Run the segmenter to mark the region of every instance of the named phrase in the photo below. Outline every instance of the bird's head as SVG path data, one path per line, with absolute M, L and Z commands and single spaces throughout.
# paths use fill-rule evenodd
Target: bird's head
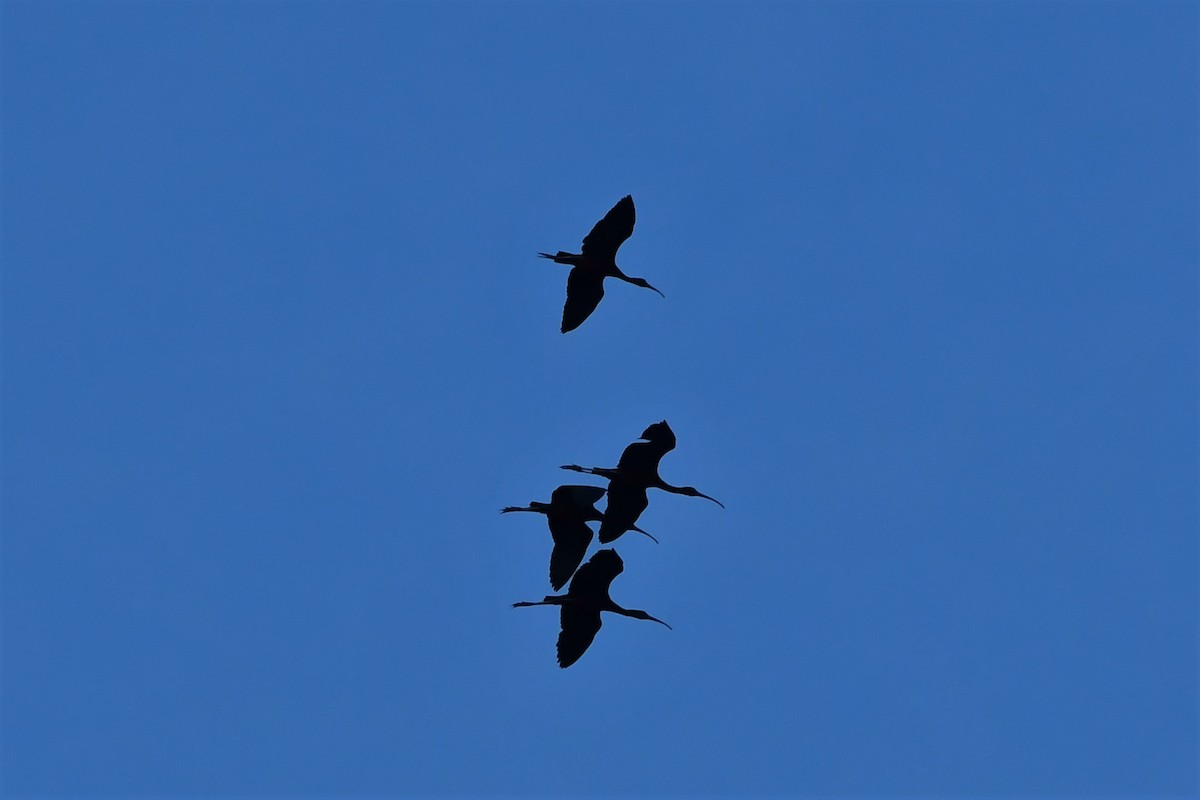
M 634 618 L 656 622 L 665 626 L 669 629 L 674 630 L 671 626 L 665 622 L 653 616 L 642 610 L 632 609 L 633 610 L 628 610 L 627 615 Z
M 665 294 L 653 286 L 643 278 L 630 278 L 628 281 L 634 285 L 654 291 L 660 295 L 660 296 L 665 298 Z
M 721 502 L 712 497 L 700 492 L 693 487 L 688 486 L 686 487 L 681 487 L 678 493 L 689 496 L 707 499 L 715 503 L 724 509 L 725 507 Z

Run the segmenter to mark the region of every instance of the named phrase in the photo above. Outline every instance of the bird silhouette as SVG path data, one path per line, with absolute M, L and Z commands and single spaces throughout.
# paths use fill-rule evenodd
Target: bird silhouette
M 553 490 L 550 504 L 532 500 L 527 507 L 509 506 L 501 509 L 501 513 L 520 512 L 531 512 L 545 514 L 554 543 L 550 559 L 549 573 L 551 586 L 557 591 L 570 579 L 583 559 L 593 535 L 586 523 L 590 521 L 603 521 L 603 515 L 594 505 L 607 491 L 602 487 L 575 485 L 562 485 Z M 635 526 L 631 528 L 657 542 L 655 537 Z
M 559 666 L 564 669 L 575 663 L 590 646 L 602 625 L 601 612 L 606 611 L 634 618 L 657 622 L 671 629 L 670 625 L 641 610 L 624 608 L 616 604 L 608 594 L 613 579 L 623 571 L 623 561 L 613 549 L 605 549 L 597 552 L 576 572 L 565 595 L 546 596 L 542 601 L 514 602 L 513 608 L 541 605 L 559 605 L 561 630 L 557 643 L 557 658 Z
M 679 487 L 668 484 L 658 474 L 659 463 L 664 455 L 676 447 L 676 437 L 665 419 L 648 427 L 641 435 L 641 441 L 630 444 L 623 452 L 616 468 L 583 467 L 576 465 L 563 465 L 563 469 L 609 478 L 608 503 L 599 532 L 599 541 L 603 544 L 611 542 L 631 528 L 648 504 L 647 489 L 657 488 L 668 492 L 707 499 L 724 508 L 721 502 L 689 486 Z
M 666 295 L 641 278 L 627 276 L 616 266 L 615 259 L 619 247 L 632 234 L 635 223 L 635 209 L 632 197 L 626 195 L 597 223 L 583 240 L 582 254 L 560 251 L 556 254 L 541 253 L 537 255 L 572 267 L 568 276 L 566 301 L 564 306 L 561 330 L 566 333 L 579 327 L 591 314 L 604 296 L 603 280 L 608 276 Z

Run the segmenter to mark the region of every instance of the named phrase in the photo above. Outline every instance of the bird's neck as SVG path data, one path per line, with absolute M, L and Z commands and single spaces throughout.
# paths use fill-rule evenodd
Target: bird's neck
M 666 482 L 656 475 L 656 480 L 655 487 L 668 492 L 678 494 L 686 494 L 688 491 L 688 487 L 681 487 L 672 485 Z
M 625 616 L 629 616 L 628 610 L 617 604 L 609 598 L 606 597 L 602 609 L 607 611 Z

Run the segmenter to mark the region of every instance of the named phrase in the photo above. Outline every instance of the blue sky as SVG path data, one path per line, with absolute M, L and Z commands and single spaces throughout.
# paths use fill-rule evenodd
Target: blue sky
M 1197 792 L 1197 6 L 1192 3 L 143 3 L 3 3 L 3 791 L 7 794 L 959 795 L 1180 794 Z M 499 514 L 575 479 L 558 464 L 610 465 L 645 426 L 667 418 L 680 440 L 661 472 L 727 504 L 656 494 L 640 523 L 662 542 L 625 536 L 613 597 L 675 627 L 612 617 L 574 668 L 555 667 L 556 611 L 509 604 L 546 595 L 549 534 L 536 516 Z M 570 249 L 623 194 L 635 196 L 639 223 L 618 261 L 667 297 L 618 283 L 579 331 L 558 334 L 567 268 L 535 258 L 538 250 Z

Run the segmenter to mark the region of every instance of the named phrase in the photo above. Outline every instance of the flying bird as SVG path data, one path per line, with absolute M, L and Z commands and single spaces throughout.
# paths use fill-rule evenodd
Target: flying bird
M 513 603 L 513 608 L 541 605 L 559 605 L 561 630 L 557 643 L 557 658 L 559 666 L 564 669 L 575 663 L 590 646 L 602 624 L 601 611 L 607 611 L 634 618 L 657 622 L 671 629 L 670 625 L 641 610 L 624 608 L 616 604 L 608 594 L 613 579 L 623 571 L 623 561 L 613 549 L 605 549 L 597 552 L 575 574 L 565 595 L 547 596 L 541 601 Z
M 554 544 L 550 559 L 549 575 L 552 588 L 556 591 L 566 584 L 582 561 L 594 534 L 586 523 L 590 521 L 603 521 L 603 515 L 594 505 L 607 491 L 602 487 L 575 485 L 562 485 L 553 490 L 550 504 L 532 500 L 527 507 L 509 506 L 501 509 L 501 513 L 520 512 L 531 512 L 545 514 Z M 632 525 L 630 529 L 646 535 L 657 543 L 657 538 Z
M 657 488 L 668 492 L 707 499 L 724 508 L 721 502 L 689 486 L 677 487 L 665 482 L 658 474 L 659 463 L 664 455 L 676 447 L 676 436 L 664 420 L 647 427 L 641 436 L 642 441 L 630 444 L 623 452 L 616 468 L 583 467 L 576 465 L 563 465 L 562 469 L 596 475 L 609 479 L 607 508 L 599 531 L 599 541 L 603 544 L 613 541 L 631 528 L 648 504 L 647 492 L 648 488 Z
M 566 301 L 564 306 L 561 330 L 566 333 L 579 327 L 591 314 L 604 296 L 603 280 L 607 277 L 616 278 L 637 286 L 650 289 L 665 297 L 660 291 L 641 278 L 627 276 L 616 266 L 615 259 L 619 247 L 632 234 L 635 223 L 635 209 L 632 197 L 626 195 L 598 222 L 584 239 L 581 255 L 560 251 L 555 254 L 541 253 L 537 255 L 572 267 L 568 276 Z

